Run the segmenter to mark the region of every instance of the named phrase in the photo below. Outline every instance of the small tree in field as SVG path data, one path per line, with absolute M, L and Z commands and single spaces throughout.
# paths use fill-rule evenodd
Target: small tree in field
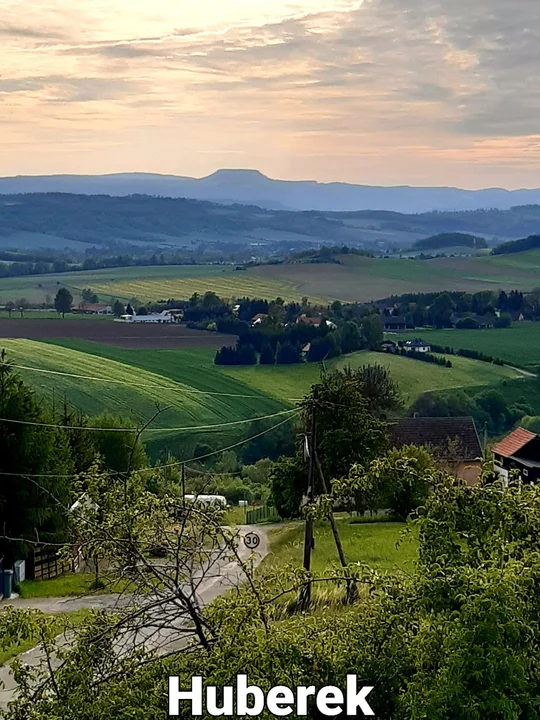
M 113 305 L 113 314 L 117 317 L 121 317 L 125 312 L 125 308 L 122 302 L 116 299 Z
M 28 309 L 29 305 L 29 301 L 25 298 L 21 298 L 16 303 L 17 307 L 20 312 L 21 317 L 24 317 L 24 311 Z
M 54 302 L 56 311 L 64 317 L 66 312 L 67 313 L 71 311 L 73 301 L 73 297 L 68 289 L 63 287 L 58 290 Z

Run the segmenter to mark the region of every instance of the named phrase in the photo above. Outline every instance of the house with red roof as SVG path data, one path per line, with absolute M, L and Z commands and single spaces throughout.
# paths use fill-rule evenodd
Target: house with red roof
M 519 427 L 502 440 L 493 446 L 492 450 L 496 470 L 506 481 L 508 479 L 513 470 L 517 478 L 525 484 L 536 484 L 540 479 L 540 436 L 523 428 Z

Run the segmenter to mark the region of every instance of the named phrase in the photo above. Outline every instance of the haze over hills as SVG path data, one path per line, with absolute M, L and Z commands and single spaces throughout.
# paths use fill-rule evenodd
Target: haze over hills
M 540 227 L 540 206 L 515 207 L 509 210 L 481 210 L 466 212 L 437 212 L 407 215 L 389 211 L 328 212 L 314 211 L 301 212 L 266 210 L 253 206 L 216 204 L 205 201 L 144 196 L 122 197 L 52 193 L 30 194 L 0 196 L 0 249 L 59 248 L 77 245 L 81 251 L 89 245 L 105 247 L 119 245 L 161 247 L 197 246 L 201 243 L 232 244 L 253 249 L 254 255 L 282 255 L 295 250 L 323 245 L 345 245 L 368 249 L 378 254 L 411 247 L 416 240 L 443 233 L 466 233 L 485 238 L 491 246 L 537 233 Z
M 81 194 L 100 194 L 123 196 L 135 194 L 204 200 L 225 204 L 255 205 L 272 210 L 308 210 L 331 211 L 381 210 L 411 213 L 489 209 L 508 209 L 514 206 L 540 203 L 540 188 L 512 190 L 491 188 L 474 191 L 448 187 L 421 187 L 399 186 L 388 187 L 357 185 L 339 182 L 321 183 L 314 181 L 288 181 L 271 179 L 256 170 L 233 170 L 221 169 L 209 176 L 201 178 L 145 173 L 127 173 L 93 176 L 77 175 L 23 176 L 0 178 L 0 194 L 59 192 Z

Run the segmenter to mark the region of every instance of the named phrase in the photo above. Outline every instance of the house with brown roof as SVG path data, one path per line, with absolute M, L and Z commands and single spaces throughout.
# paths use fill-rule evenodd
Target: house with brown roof
M 320 316 L 314 317 L 307 316 L 306 314 L 302 314 L 297 318 L 296 323 L 299 324 L 304 324 L 311 325 L 319 327 L 324 323 L 328 327 L 332 329 L 336 329 L 337 325 L 331 321 L 325 320 Z
M 520 427 L 492 447 L 493 456 L 496 472 L 507 482 L 512 472 L 525 484 L 536 484 L 540 479 L 540 438 L 537 434 Z
M 413 418 L 402 418 L 389 427 L 391 442 L 395 448 L 413 445 L 424 447 L 435 457 L 441 468 L 470 485 L 476 484 L 481 470 L 483 451 L 474 421 L 472 417 L 417 417 Z
M 72 308 L 72 312 L 77 313 L 83 314 L 106 315 L 112 315 L 113 311 L 112 306 L 98 303 L 80 303 L 77 308 Z

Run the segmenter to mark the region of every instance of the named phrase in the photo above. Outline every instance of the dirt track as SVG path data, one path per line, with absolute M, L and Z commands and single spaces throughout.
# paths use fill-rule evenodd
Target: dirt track
M 181 324 L 127 324 L 106 320 L 64 320 L 60 319 L 0 319 L 0 338 L 41 340 L 64 339 L 79 339 L 133 349 L 195 349 L 200 348 L 217 349 L 225 345 L 234 345 L 235 337 L 209 332 L 190 329 Z

